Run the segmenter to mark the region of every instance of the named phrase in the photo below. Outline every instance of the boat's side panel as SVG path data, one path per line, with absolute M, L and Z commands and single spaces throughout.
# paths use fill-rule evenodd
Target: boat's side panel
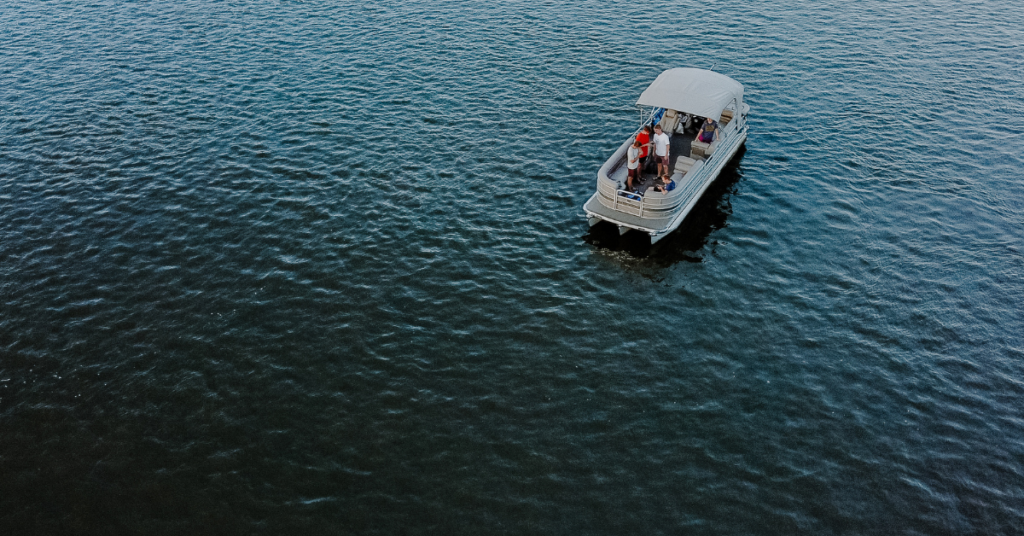
M 597 192 L 585 203 L 583 207 L 589 221 L 594 218 L 647 233 L 652 233 L 664 228 L 670 223 L 672 214 L 662 218 L 644 218 L 606 206 L 601 197 L 601 193 Z
M 620 146 L 602 166 L 599 170 L 598 175 L 598 182 L 605 180 L 616 182 L 612 177 L 619 166 L 625 162 L 625 155 L 627 150 L 633 141 L 632 135 Z

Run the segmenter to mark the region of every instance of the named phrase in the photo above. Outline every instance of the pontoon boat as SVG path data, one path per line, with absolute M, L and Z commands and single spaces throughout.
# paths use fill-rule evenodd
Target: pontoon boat
M 612 155 L 598 171 L 597 190 L 583 207 L 591 227 L 604 220 L 618 226 L 621 234 L 633 229 L 649 234 L 653 244 L 678 227 L 705 191 L 746 141 L 748 129 L 746 120 L 750 107 L 743 102 L 743 86 L 728 76 L 708 70 L 688 68 L 675 68 L 663 72 L 642 94 L 636 103 L 641 112 L 641 125 Z M 645 173 L 631 191 L 626 189 L 627 175 L 626 152 L 643 126 L 658 124 L 670 136 L 669 167 L 676 188 L 665 193 L 654 189 L 660 182 L 654 173 Z M 707 117 L 716 121 L 719 129 L 718 138 L 710 144 L 696 140 L 696 130 Z

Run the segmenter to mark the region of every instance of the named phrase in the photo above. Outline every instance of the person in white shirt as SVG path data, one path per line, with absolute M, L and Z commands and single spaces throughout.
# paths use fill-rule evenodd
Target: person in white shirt
M 667 175 L 669 170 L 669 136 L 663 132 L 660 125 L 655 125 L 655 132 L 654 140 L 655 148 L 655 157 L 657 165 L 657 176 Z
M 627 187 L 631 192 L 633 189 L 633 182 L 635 178 L 639 183 L 642 179 L 640 164 L 641 143 L 639 139 L 635 139 L 631 147 L 627 149 Z

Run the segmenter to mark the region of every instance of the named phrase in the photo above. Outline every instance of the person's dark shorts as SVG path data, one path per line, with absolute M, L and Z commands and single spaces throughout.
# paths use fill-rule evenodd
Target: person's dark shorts
M 666 166 L 666 168 L 669 164 L 669 157 L 667 156 L 656 156 L 656 160 L 658 164 L 661 164 Z
M 630 178 L 637 179 L 641 178 L 640 169 L 639 167 L 635 169 L 628 169 L 628 177 Z

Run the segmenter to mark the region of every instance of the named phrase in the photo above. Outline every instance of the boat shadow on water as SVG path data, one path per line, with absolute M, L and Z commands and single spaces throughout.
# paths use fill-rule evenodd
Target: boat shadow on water
M 627 254 L 634 258 L 648 260 L 665 267 L 680 262 L 703 262 L 702 252 L 708 244 L 712 233 L 726 226 L 728 217 L 732 212 L 730 199 L 743 175 L 741 160 L 747 149 L 744 144 L 738 151 L 703 195 L 679 227 L 656 244 L 652 245 L 648 234 L 636 231 L 630 231 L 621 235 L 615 225 L 605 222 L 596 224 L 582 237 L 585 242 L 598 248 Z

